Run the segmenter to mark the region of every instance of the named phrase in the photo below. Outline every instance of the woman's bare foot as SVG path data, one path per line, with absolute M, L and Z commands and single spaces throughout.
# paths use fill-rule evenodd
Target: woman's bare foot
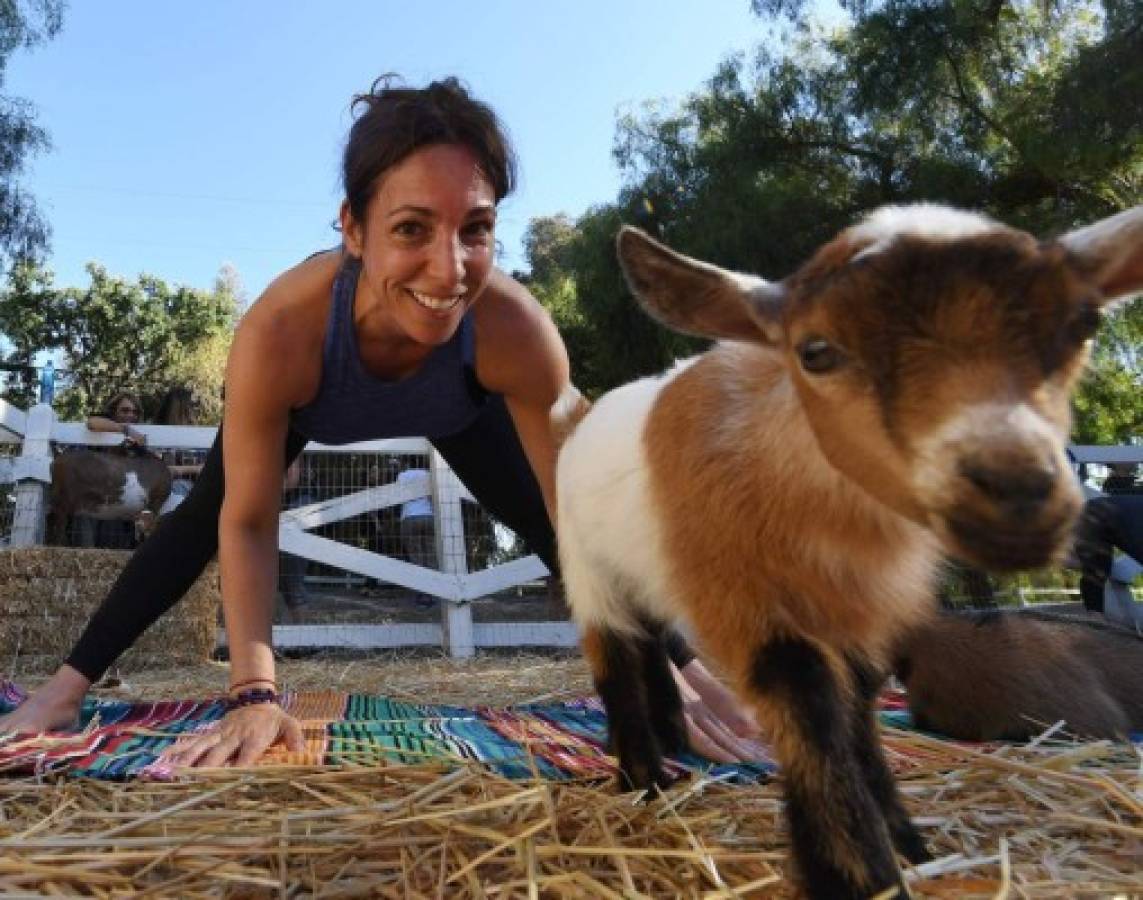
M 13 733 L 36 734 L 47 731 L 72 730 L 78 728 L 78 718 L 83 699 L 90 685 L 89 680 L 72 667 L 65 665 L 17 708 L 9 714 L 0 717 L 0 733 Z

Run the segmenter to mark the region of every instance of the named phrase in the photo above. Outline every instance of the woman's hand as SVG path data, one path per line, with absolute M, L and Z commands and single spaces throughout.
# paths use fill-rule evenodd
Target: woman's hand
M 128 424 L 124 424 L 122 429 L 125 443 L 132 446 L 145 447 L 147 444 L 147 438 L 145 434 Z
M 0 716 L 0 734 L 22 733 L 27 734 L 38 734 L 48 731 L 77 730 L 83 699 L 91 683 L 86 677 L 68 665 L 63 665 L 46 683 L 25 699 L 23 703 L 5 716 Z
M 174 767 L 213 767 L 230 765 L 243 766 L 254 764 L 268 747 L 280 741 L 292 752 L 299 752 L 305 747 L 300 723 L 284 711 L 275 703 L 260 703 L 234 709 L 227 713 L 215 730 L 197 736 L 185 743 L 181 742 L 163 753 L 158 762 Z
M 699 660 L 694 659 L 680 670 L 671 663 L 671 670 L 680 691 L 689 744 L 693 751 L 716 762 L 727 763 L 762 760 L 768 757 L 765 748 L 755 740 L 761 733 L 748 709 L 743 706 L 736 696 L 708 671 Z

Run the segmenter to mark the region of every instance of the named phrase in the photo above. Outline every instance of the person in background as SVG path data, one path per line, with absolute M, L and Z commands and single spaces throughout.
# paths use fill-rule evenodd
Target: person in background
M 88 430 L 97 432 L 119 434 L 123 435 L 123 446 L 129 449 L 145 447 L 147 443 L 146 435 L 135 427 L 142 421 L 143 408 L 138 396 L 132 393 L 123 391 L 117 394 L 109 401 L 101 412 L 89 416 L 85 422 Z
M 1121 551 L 1143 565 L 1143 494 L 1135 479 L 1137 465 L 1133 463 L 1113 463 L 1110 467 L 1111 472 L 1102 485 L 1103 494 L 1087 499 L 1077 527 L 1074 546 L 1081 568 L 1079 589 L 1085 608 L 1090 611 L 1104 612 L 1105 590 L 1116 551 Z
M 402 548 L 407 559 L 412 564 L 430 569 L 438 569 L 435 522 L 431 500 L 427 496 L 413 499 L 402 504 L 400 514 L 400 528 Z M 429 476 L 428 470 L 410 464 L 397 475 L 397 482 L 408 482 Z M 419 607 L 428 608 L 435 605 L 435 597 L 419 593 L 414 600 Z
M 1102 492 L 1107 495 L 1126 494 L 1138 494 L 1143 493 L 1143 487 L 1138 480 L 1137 473 L 1139 466 L 1134 463 L 1112 463 L 1109 467 L 1110 471 L 1102 485 Z

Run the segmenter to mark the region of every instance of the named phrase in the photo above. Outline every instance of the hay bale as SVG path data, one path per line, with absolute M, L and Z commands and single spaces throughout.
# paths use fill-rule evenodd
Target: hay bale
M 129 551 L 43 547 L 0 550 L 0 644 L 0 671 L 36 672 L 56 667 L 71 648 L 131 555 Z M 208 660 L 216 645 L 220 591 L 217 563 L 212 563 L 183 599 L 144 634 L 116 664 L 123 670 L 138 669 L 157 664 L 185 665 Z

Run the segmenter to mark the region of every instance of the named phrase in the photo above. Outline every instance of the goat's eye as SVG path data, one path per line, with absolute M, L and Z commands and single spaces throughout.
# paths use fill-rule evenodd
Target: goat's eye
M 1077 342 L 1083 342 L 1090 338 L 1096 333 L 1102 322 L 1103 317 L 1099 308 L 1092 303 L 1084 303 L 1068 325 L 1069 335 Z
M 803 369 L 814 374 L 823 374 L 834 370 L 844 362 L 844 356 L 841 351 L 822 338 L 809 338 L 798 345 L 797 352 Z

